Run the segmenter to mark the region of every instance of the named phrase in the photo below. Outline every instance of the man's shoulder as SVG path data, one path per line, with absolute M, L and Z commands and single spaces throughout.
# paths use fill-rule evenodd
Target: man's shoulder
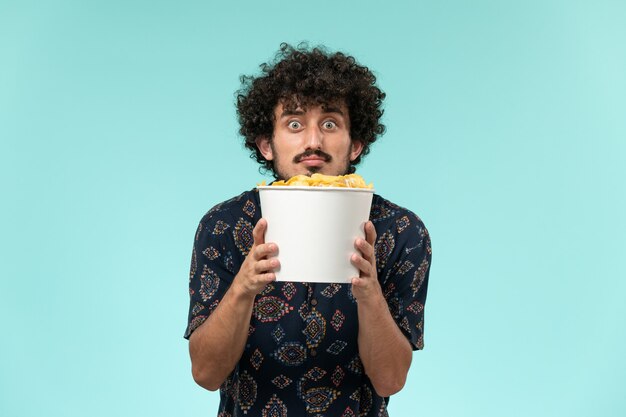
M 255 188 L 252 190 L 245 191 L 240 194 L 215 205 L 205 213 L 201 220 L 202 224 L 214 223 L 225 218 L 233 218 L 239 212 L 248 214 L 250 217 L 254 217 L 255 212 L 258 208 L 258 194 Z
M 414 224 L 421 228 L 425 229 L 425 226 L 421 218 L 411 210 L 394 203 L 387 199 L 377 194 L 374 193 L 370 215 L 370 219 L 375 225 L 388 226 L 394 223 L 401 228 L 404 223 Z
M 396 204 L 378 195 L 374 195 L 370 214 L 370 218 L 376 229 L 377 239 L 375 248 L 376 252 L 377 265 L 379 269 L 379 277 L 382 277 L 382 283 L 386 283 L 397 271 L 407 272 L 415 266 L 421 271 L 429 266 L 432 253 L 430 234 L 420 217 L 412 211 Z M 405 273 L 400 273 L 399 277 Z

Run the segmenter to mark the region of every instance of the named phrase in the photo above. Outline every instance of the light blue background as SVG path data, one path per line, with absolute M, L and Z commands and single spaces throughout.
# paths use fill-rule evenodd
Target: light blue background
M 219 395 L 197 387 L 192 380 L 184 332 L 188 304 L 187 287 L 192 241 L 198 220 L 212 205 L 253 186 L 263 178 L 239 141 L 233 103 L 239 75 L 257 73 L 258 65 L 272 57 L 281 41 L 321 43 L 349 52 L 374 70 L 387 97 L 384 120 L 389 129 L 359 170 L 386 197 L 419 213 L 431 232 L 434 252 L 426 315 L 425 351 L 415 353 L 407 386 L 390 400 L 391 416 L 626 416 L 625 298 L 626 212 L 626 4 L 622 1 L 388 1 L 245 2 L 85 1 L 0 1 L 0 178 L 2 198 L 0 222 L 0 416 L 216 416 Z

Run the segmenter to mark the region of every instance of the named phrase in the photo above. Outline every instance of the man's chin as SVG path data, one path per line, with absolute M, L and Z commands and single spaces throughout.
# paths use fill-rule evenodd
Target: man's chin
M 310 176 L 316 173 L 322 173 L 322 167 L 317 167 L 313 166 L 307 168 L 307 173 L 304 175 Z

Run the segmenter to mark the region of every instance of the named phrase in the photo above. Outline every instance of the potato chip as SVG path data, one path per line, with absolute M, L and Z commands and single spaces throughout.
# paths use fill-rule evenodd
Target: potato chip
M 297 175 L 285 181 L 276 181 L 270 185 L 275 186 L 290 186 L 323 187 L 363 188 L 370 189 L 374 188 L 371 182 L 368 186 L 359 174 L 351 174 L 339 176 L 332 176 L 316 173 L 310 176 L 304 175 Z

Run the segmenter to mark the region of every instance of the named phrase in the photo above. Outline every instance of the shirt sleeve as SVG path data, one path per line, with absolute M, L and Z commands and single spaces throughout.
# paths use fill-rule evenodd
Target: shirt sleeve
M 432 253 L 431 243 L 429 233 L 420 219 L 414 213 L 409 212 L 396 219 L 385 233 L 377 238 L 376 246 L 377 262 L 383 263 L 379 268 L 379 279 L 392 316 L 415 350 L 423 350 L 424 313 Z
M 189 289 L 190 301 L 187 326 L 184 336 L 187 340 L 191 335 L 209 316 L 217 306 L 232 282 L 236 273 L 233 256 L 237 255 L 231 252 L 233 247 L 230 243 L 231 238 L 230 234 L 232 227 L 229 219 L 223 216 L 206 215 L 199 224 L 196 232 L 192 255 L 189 280 Z

